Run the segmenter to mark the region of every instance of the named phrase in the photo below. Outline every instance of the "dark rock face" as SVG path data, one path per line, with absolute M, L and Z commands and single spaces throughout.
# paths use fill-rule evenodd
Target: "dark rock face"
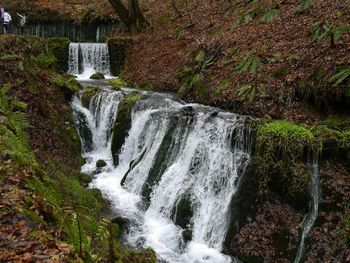
M 84 142 L 85 148 L 84 150 L 89 151 L 91 151 L 93 145 L 92 134 L 90 130 L 86 119 L 84 115 L 78 112 L 77 115 L 78 126 L 77 124 L 79 134 L 81 138 Z
M 191 221 L 191 219 L 193 216 L 192 202 L 190 196 L 188 195 L 184 195 L 179 198 L 172 212 L 172 214 L 171 218 L 175 224 L 179 226 L 184 229 L 188 229 L 190 225 Z
M 54 37 L 50 38 L 48 38 L 48 46 L 51 51 L 56 58 L 57 59 L 56 64 L 57 62 L 57 69 L 65 73 L 68 71 L 68 64 L 69 46 L 70 42 L 68 38 Z
M 104 160 L 98 160 L 96 163 L 96 167 L 99 168 L 105 167 L 107 164 Z
M 130 38 L 112 38 L 107 40 L 107 42 L 109 50 L 111 71 L 113 75 L 118 76 L 121 72 L 124 67 L 126 58 L 127 55 L 129 50 L 132 46 L 132 39 Z

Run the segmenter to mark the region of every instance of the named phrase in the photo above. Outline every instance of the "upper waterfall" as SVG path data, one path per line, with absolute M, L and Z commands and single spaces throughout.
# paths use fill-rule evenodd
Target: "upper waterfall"
M 118 122 L 117 107 L 126 96 L 126 92 L 105 90 L 99 92 L 90 99 L 89 108 L 83 106 L 81 100 L 82 92 L 73 99 L 72 106 L 76 125 L 82 140 L 84 155 L 87 161 L 81 171 L 97 175 L 91 186 L 99 188 L 112 203 L 116 214 L 129 220 L 128 231 L 123 235 L 127 243 L 134 247 L 152 247 L 157 253 L 160 259 L 172 263 L 210 262 L 221 263 L 232 262 L 231 258 L 221 253 L 230 220 L 231 204 L 250 159 L 250 135 L 246 125 L 247 117 L 225 112 L 221 112 L 217 109 L 196 104 L 187 104 L 174 100 L 169 95 L 152 94 L 137 103 L 132 110 L 130 130 L 119 155 L 119 165 L 113 167 L 110 139 L 113 133 L 113 122 Z M 101 170 L 95 167 L 98 159 L 104 159 L 108 165 Z M 87 131 L 91 132 L 86 136 Z
M 111 77 L 110 66 L 110 60 L 109 56 L 108 45 L 104 43 L 70 43 L 69 48 L 68 73 L 70 74 L 77 75 L 78 79 L 84 80 L 85 79 L 89 79 L 91 75 L 97 72 L 101 72 L 107 77 Z

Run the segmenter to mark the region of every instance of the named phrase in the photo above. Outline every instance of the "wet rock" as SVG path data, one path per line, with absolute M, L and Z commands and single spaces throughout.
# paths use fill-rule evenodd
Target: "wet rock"
M 129 223 L 131 221 L 128 218 L 120 216 L 114 218 L 110 221 L 115 224 L 116 224 L 122 229 L 125 225 Z
M 140 158 L 138 158 L 134 160 L 130 163 L 128 171 L 126 172 L 122 179 L 120 184 L 122 185 L 120 186 L 124 186 L 126 180 L 128 175 L 132 170 L 135 167 L 141 162 L 146 152 L 146 148 L 139 157 Z
M 93 74 L 90 76 L 90 79 L 97 80 L 105 79 L 105 77 L 101 72 L 97 72 Z
M 111 148 L 113 159 L 114 166 L 119 164 L 119 153 L 124 143 L 129 131 L 131 127 L 131 113 L 134 106 L 138 101 L 143 99 L 145 97 L 141 94 L 136 92 L 137 93 L 131 93 L 125 96 L 123 100 L 119 103 L 118 108 L 118 113 L 117 118 L 114 124 L 113 131 Z
M 186 230 L 187 229 L 189 228 L 191 221 L 191 219 L 193 216 L 192 202 L 190 197 L 189 195 L 185 195 L 180 197 L 173 209 L 172 213 L 171 218 L 175 224 Z
M 192 240 L 192 230 L 188 229 L 187 229 L 183 231 L 182 234 L 183 239 L 185 243 L 186 243 Z
M 195 111 L 193 107 L 191 106 L 186 106 L 181 109 L 181 113 L 186 116 L 193 117 L 195 115 Z
M 105 167 L 107 164 L 104 160 L 98 160 L 96 163 L 96 167 L 99 168 Z
M 218 116 L 218 112 L 216 111 L 211 113 L 211 117 L 217 117 Z

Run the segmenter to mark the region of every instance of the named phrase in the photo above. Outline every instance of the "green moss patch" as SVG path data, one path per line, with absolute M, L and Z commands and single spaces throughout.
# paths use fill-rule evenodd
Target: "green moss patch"
M 282 196 L 289 202 L 297 207 L 301 207 L 306 209 L 305 205 L 308 195 L 308 188 L 310 181 L 310 176 L 305 164 L 305 156 L 307 151 L 313 148 L 314 136 L 312 132 L 309 128 L 291 123 L 286 121 L 274 121 L 270 123 L 258 125 L 256 148 L 256 169 L 262 188 L 268 187 Z
M 90 76 L 90 79 L 97 80 L 105 79 L 105 76 L 102 74 L 104 73 L 98 72 L 95 73 Z
M 307 160 L 310 154 L 319 153 L 322 158 L 334 161 L 347 162 L 346 158 L 349 147 L 349 131 L 341 131 L 330 128 L 324 125 L 320 125 L 312 127 L 304 125 L 300 125 L 285 121 L 274 121 L 264 122 L 257 126 L 257 134 L 255 160 L 257 175 L 258 175 L 261 189 L 269 188 L 274 192 L 278 194 L 291 204 L 297 207 L 306 209 L 307 202 L 305 201 L 308 196 L 308 189 L 310 182 L 310 175 L 306 166 Z
M 124 79 L 117 77 L 119 78 L 112 79 L 108 81 L 109 85 L 111 85 L 113 90 L 119 90 L 121 88 L 126 87 L 128 86 L 127 82 L 123 80 Z

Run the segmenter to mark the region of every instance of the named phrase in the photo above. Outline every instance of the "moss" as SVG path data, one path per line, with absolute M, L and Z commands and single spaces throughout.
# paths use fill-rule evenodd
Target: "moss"
M 130 38 L 111 38 L 106 41 L 108 42 L 107 43 L 109 48 L 110 60 L 111 71 L 113 75 L 118 76 L 122 71 L 123 70 L 126 58 L 129 51 L 132 46 L 133 40 Z
M 314 135 L 310 128 L 285 121 L 274 121 L 270 123 L 258 125 L 256 145 L 256 157 L 255 159 L 256 169 L 259 179 L 261 188 L 269 187 L 275 192 L 279 194 L 294 206 L 306 209 L 307 202 L 303 202 L 308 196 L 308 187 L 310 182 L 310 178 L 305 163 L 307 151 L 314 149 Z
M 100 88 L 96 87 L 87 87 L 84 91 L 81 97 L 81 100 L 82 106 L 88 109 L 89 109 L 89 106 L 91 98 L 98 92 L 101 90 Z
M 151 249 L 149 248 L 150 249 L 145 249 L 141 251 L 133 250 L 129 250 L 121 254 L 121 262 L 124 263 L 130 262 L 147 263 L 156 263 L 157 261 L 156 253 Z
M 137 92 L 135 92 L 126 95 L 123 100 L 119 103 L 118 110 L 118 115 L 115 124 L 114 124 L 112 140 L 111 149 L 112 152 L 114 165 L 119 165 L 119 158 L 118 156 L 121 148 L 125 141 L 125 139 L 131 126 L 131 114 L 133 106 L 140 100 L 144 99 L 144 95 Z
M 95 73 L 90 76 L 90 79 L 97 80 L 105 79 L 105 76 L 102 74 L 104 73 L 98 72 Z
M 62 89 L 60 90 L 62 90 L 66 100 L 69 101 L 70 101 L 73 95 L 77 92 L 81 90 L 82 88 L 81 84 L 74 78 L 64 79 L 66 78 L 59 74 L 52 74 L 52 76 L 50 78 L 50 82 L 55 85 L 56 85 Z
M 112 89 L 119 89 L 125 87 L 129 86 L 128 85 L 127 82 L 122 79 L 123 78 L 117 77 L 119 78 L 112 79 L 108 81 L 109 85 L 113 86 L 112 87 Z
M 49 49 L 50 49 L 53 54 L 56 58 L 57 62 L 57 70 L 61 71 L 62 72 L 67 72 L 68 70 L 68 60 L 69 48 L 70 40 L 67 38 L 53 37 L 47 39 Z

